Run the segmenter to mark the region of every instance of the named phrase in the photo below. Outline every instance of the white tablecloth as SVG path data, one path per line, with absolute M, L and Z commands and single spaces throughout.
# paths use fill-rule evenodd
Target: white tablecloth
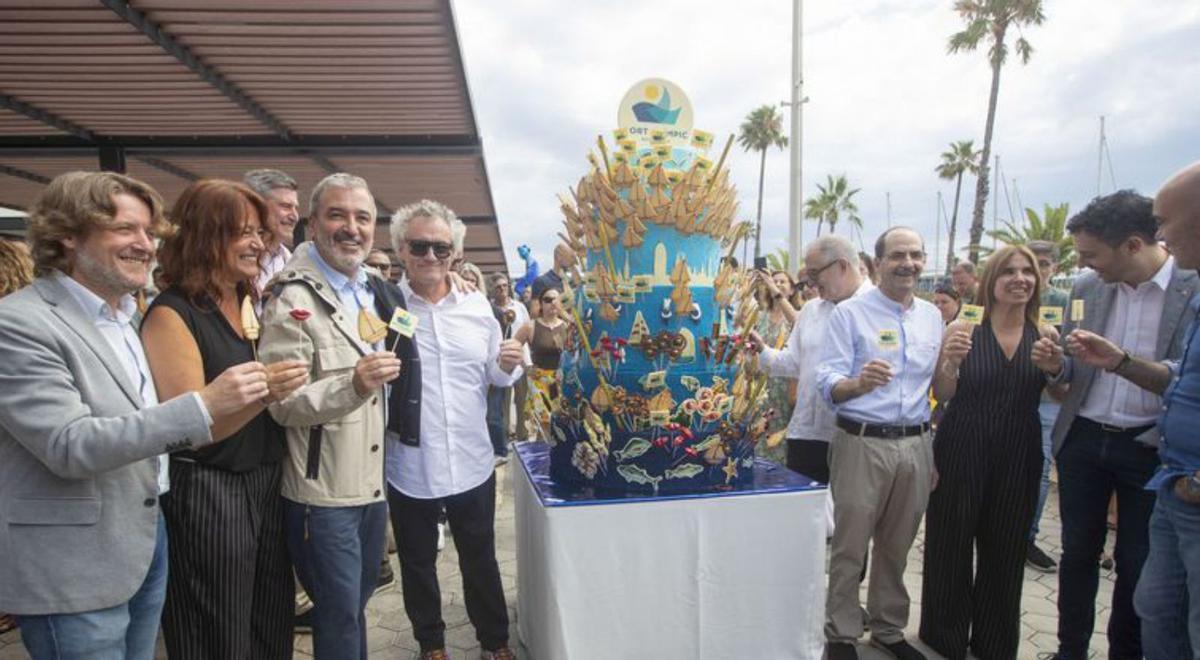
M 825 490 L 713 496 L 704 498 L 543 506 L 521 460 L 512 469 L 515 495 L 518 573 L 518 631 L 533 660 L 603 660 L 648 658 L 690 660 L 821 658 L 824 642 L 822 630 L 825 593 Z

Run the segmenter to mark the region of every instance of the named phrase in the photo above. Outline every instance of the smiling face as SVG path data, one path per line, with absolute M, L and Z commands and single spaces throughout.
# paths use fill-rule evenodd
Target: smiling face
M 992 297 L 995 303 L 1018 306 L 1024 306 L 1030 301 L 1035 292 L 1036 286 L 1040 275 L 1035 264 L 1031 262 L 1026 255 L 1018 252 L 1010 256 L 1001 266 L 992 289 Z
M 264 197 L 267 203 L 270 217 L 266 219 L 267 226 L 280 242 L 290 248 L 292 247 L 295 228 L 299 220 L 299 206 L 297 192 L 289 188 L 274 188 Z
M 249 203 L 242 203 L 243 218 L 240 233 L 231 240 L 226 247 L 224 270 L 224 278 L 231 283 L 252 280 L 258 277 L 260 272 L 260 260 L 265 247 L 263 238 L 267 233 L 262 225 L 258 212 Z
M 1080 267 L 1092 268 L 1104 282 L 1112 283 L 1124 280 L 1133 266 L 1133 254 L 1142 246 L 1140 237 L 1132 236 L 1115 247 L 1111 246 L 1098 237 L 1087 231 L 1078 231 L 1073 236 Z M 1136 241 L 1136 246 L 1132 245 Z
M 427 216 L 415 216 L 409 221 L 402 241 L 396 246 L 398 253 L 404 264 L 407 276 L 413 285 L 419 287 L 436 287 L 445 282 L 450 270 L 453 243 L 451 230 L 447 223 L 440 219 Z M 444 253 L 443 257 L 438 256 L 439 249 Z
M 115 307 L 121 296 L 135 292 L 146 286 L 155 249 L 151 227 L 153 214 L 145 202 L 130 194 L 120 193 L 113 196 L 115 208 L 113 219 L 107 226 L 94 228 L 85 237 L 70 237 L 62 240 L 70 255 L 69 275 Z
M 320 201 L 308 223 L 313 235 L 313 242 L 322 258 L 334 269 L 348 276 L 354 277 L 373 243 L 376 210 L 374 200 L 365 188 L 355 188 L 329 187 L 322 193 Z
M 877 265 L 880 290 L 891 299 L 901 301 L 910 297 L 915 289 L 925 263 L 925 255 L 922 238 L 913 231 L 906 229 L 893 229 L 886 237 L 883 248 L 883 254 Z

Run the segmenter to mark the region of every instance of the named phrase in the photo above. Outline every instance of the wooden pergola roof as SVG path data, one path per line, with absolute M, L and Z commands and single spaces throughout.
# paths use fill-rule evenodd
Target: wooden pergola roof
M 93 0 L 0 0 L 0 206 L 25 209 L 53 176 L 75 169 L 122 170 L 155 186 L 170 204 L 187 183 L 207 176 L 240 180 L 246 170 L 268 166 L 288 172 L 300 183 L 302 202 L 319 178 L 344 170 L 366 178 L 379 205 L 381 223 L 399 206 L 427 197 L 449 205 L 467 222 L 466 257 L 486 271 L 506 266 L 450 0 Z M 376 235 L 386 244 L 385 226 Z

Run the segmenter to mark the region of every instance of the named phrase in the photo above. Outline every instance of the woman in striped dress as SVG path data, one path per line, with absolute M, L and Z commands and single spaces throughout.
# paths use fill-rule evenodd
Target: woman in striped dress
M 939 477 L 927 509 L 920 637 L 927 645 L 951 660 L 965 658 L 969 651 L 982 660 L 1016 658 L 1018 649 L 1020 602 L 1027 537 L 1037 499 L 1042 464 L 1040 423 L 1037 408 L 1047 378 L 1032 357 L 1035 344 L 1058 340 L 1054 329 L 1038 325 L 1040 284 L 1035 257 L 1024 247 L 1010 246 L 997 251 L 987 262 L 979 295 L 985 314 L 979 326 L 956 320 L 947 328 L 934 379 L 934 396 L 947 407 L 934 441 L 935 463 Z

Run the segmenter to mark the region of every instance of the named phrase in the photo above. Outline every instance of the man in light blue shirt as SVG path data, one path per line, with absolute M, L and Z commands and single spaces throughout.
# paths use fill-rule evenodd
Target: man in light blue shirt
M 910 228 L 895 227 L 881 234 L 875 245 L 879 287 L 840 303 L 829 318 L 826 344 L 817 371 L 817 386 L 823 398 L 837 413 L 837 430 L 830 445 L 830 482 L 835 520 L 826 608 L 827 655 L 830 660 L 856 660 L 855 643 L 865 626 L 858 592 L 869 542 L 873 541 L 875 550 L 869 581 L 866 625 L 871 631 L 871 641 L 901 660 L 924 660 L 924 656 L 904 640 L 910 601 L 903 579 L 907 558 L 936 478 L 929 429 L 930 410 L 928 393 L 942 338 L 942 318 L 934 305 L 913 296 L 926 259 L 922 238 Z

